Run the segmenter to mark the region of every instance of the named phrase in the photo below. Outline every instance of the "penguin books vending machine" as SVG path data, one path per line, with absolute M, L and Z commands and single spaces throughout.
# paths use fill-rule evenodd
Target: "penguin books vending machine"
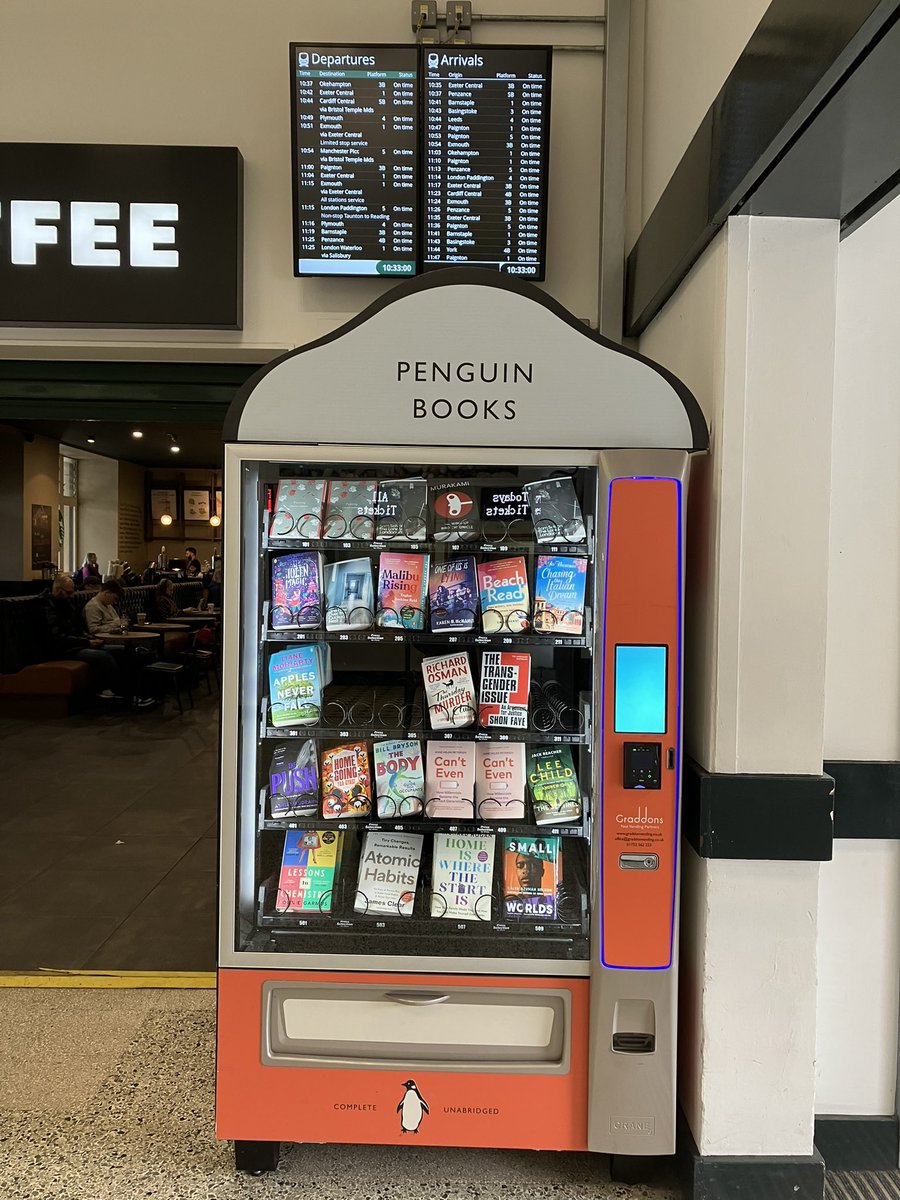
M 239 1169 L 273 1170 L 284 1142 L 547 1148 L 648 1156 L 674 1152 L 676 983 L 685 513 L 690 454 L 707 449 L 707 428 L 693 395 L 658 365 L 597 336 L 536 287 L 485 271 L 452 268 L 401 284 L 335 333 L 277 359 L 254 377 L 235 401 L 227 422 L 216 1136 L 233 1140 Z

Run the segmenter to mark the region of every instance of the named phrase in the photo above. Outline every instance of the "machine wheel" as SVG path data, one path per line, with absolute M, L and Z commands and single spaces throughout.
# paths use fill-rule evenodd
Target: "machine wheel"
M 280 1152 L 280 1142 L 237 1140 L 234 1142 L 235 1164 L 237 1170 L 255 1176 L 276 1170 L 278 1164 Z
M 653 1156 L 623 1155 L 612 1154 L 610 1158 L 609 1174 L 612 1182 L 632 1185 L 650 1183 L 655 1176 L 658 1166 L 657 1158 Z

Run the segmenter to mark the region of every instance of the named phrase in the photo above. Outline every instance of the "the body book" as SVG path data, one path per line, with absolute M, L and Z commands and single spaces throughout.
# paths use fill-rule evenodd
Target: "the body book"
M 413 739 L 390 739 L 373 742 L 373 763 L 375 779 L 377 814 L 382 819 L 397 819 L 421 813 L 424 803 L 425 785 L 421 742 Z
M 504 914 L 508 919 L 541 922 L 558 919 L 557 892 L 561 877 L 561 839 L 557 836 L 530 835 L 526 836 L 504 837 L 503 842 Z
M 318 724 L 321 712 L 321 666 L 325 659 L 321 647 L 314 643 L 304 643 L 271 654 L 268 665 L 270 710 L 271 724 L 276 727 Z
M 534 624 L 535 632 L 579 637 L 584 631 L 584 610 L 588 560 L 583 556 L 538 556 L 535 573 Z
M 289 830 L 286 832 L 275 902 L 276 911 L 282 913 L 332 912 L 343 838 L 343 832 L 309 830 Z
M 431 917 L 442 918 L 490 921 L 492 916 L 492 893 L 494 854 L 494 836 L 452 833 L 435 833 L 433 844 Z
M 369 831 L 365 835 L 361 851 L 354 911 L 370 915 L 412 915 L 424 839 L 422 834 L 391 831 Z
M 479 725 L 486 729 L 509 729 L 526 730 L 528 726 L 528 706 L 531 677 L 531 655 L 525 652 L 505 651 L 486 651 L 482 654 L 479 702 Z
M 295 627 L 301 629 L 315 628 L 321 623 L 322 609 L 322 556 L 320 552 L 309 551 L 273 556 L 271 564 L 271 623 L 273 628 Z
M 523 821 L 525 816 L 525 746 L 520 742 L 475 742 L 476 771 L 475 778 L 475 816 L 481 820 Z
M 425 787 L 425 813 L 431 819 L 472 819 L 474 814 L 475 768 L 475 742 L 448 741 L 428 741 L 427 746 L 427 761 Z
M 461 556 L 432 562 L 429 574 L 430 631 L 443 633 L 471 631 L 475 626 L 479 600 L 475 559 L 471 556 Z
M 555 824 L 579 820 L 582 814 L 581 796 L 570 748 L 566 746 L 530 746 L 527 753 L 527 779 L 536 824 Z

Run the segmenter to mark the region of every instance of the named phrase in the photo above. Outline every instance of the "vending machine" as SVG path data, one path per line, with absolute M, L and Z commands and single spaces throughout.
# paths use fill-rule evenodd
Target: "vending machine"
M 647 1156 L 674 1151 L 685 514 L 690 455 L 707 447 L 707 428 L 691 392 L 663 368 L 598 336 L 539 289 L 489 272 L 454 268 L 401 284 L 336 332 L 275 360 L 252 379 L 234 404 L 227 423 L 216 1135 L 233 1140 L 239 1169 L 274 1169 L 282 1142 L 547 1148 Z

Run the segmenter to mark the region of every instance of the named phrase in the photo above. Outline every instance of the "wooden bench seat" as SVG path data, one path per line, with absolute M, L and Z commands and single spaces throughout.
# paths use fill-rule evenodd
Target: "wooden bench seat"
M 58 660 L 28 665 L 14 673 L 0 675 L 0 713 L 4 716 L 63 716 L 68 714 L 73 699 L 90 688 L 91 676 L 87 663 L 75 660 Z

